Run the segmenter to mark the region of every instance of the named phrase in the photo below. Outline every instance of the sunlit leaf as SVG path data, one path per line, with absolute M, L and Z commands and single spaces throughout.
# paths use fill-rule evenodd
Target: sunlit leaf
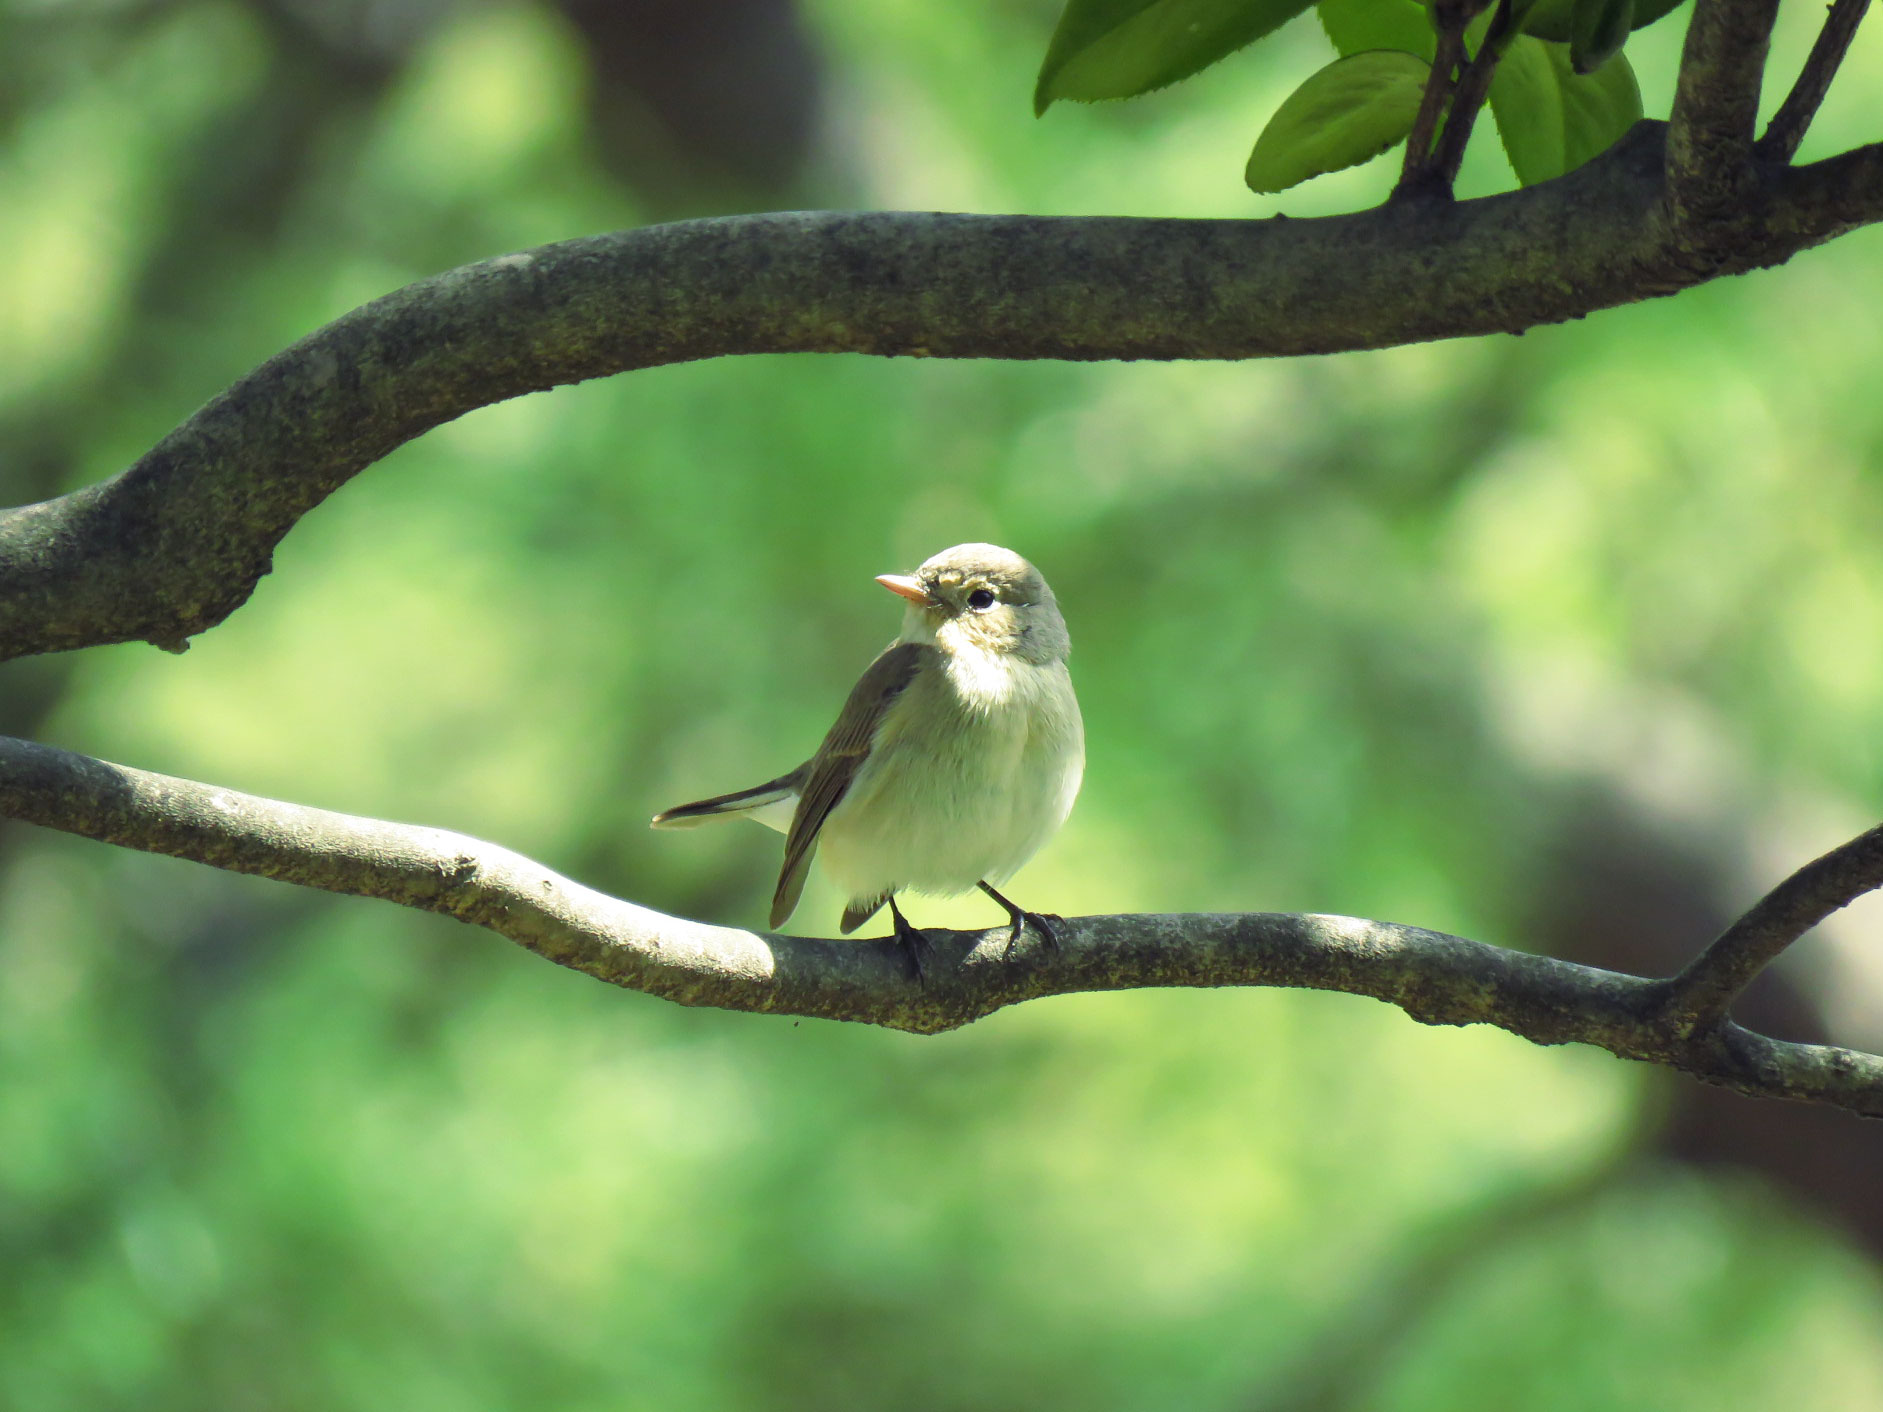
M 1569 47 L 1522 35 L 1512 41 L 1501 59 L 1491 87 L 1490 103 L 1508 159 L 1520 182 L 1526 186 L 1549 180 L 1583 164 L 1612 145 L 1643 115 L 1636 78 L 1624 55 L 1618 55 L 1595 74 L 1579 75 L 1573 71 Z
M 1307 8 L 1311 0 L 1069 0 L 1051 40 L 1037 82 L 1034 100 L 1036 115 L 1060 99 L 1092 101 L 1130 97 L 1174 83 L 1193 74 L 1273 30 Z
M 1343 57 L 1371 50 L 1397 50 L 1421 56 L 1430 62 L 1435 54 L 1435 36 L 1425 6 L 1418 0 L 1320 0 L 1316 8 L 1323 30 Z
M 1312 75 L 1285 100 L 1258 138 L 1247 166 L 1246 181 L 1255 192 L 1277 192 L 1314 176 L 1366 162 L 1408 137 L 1431 67 L 1424 59 L 1401 51 L 1375 50 L 1343 57 Z
M 1571 57 L 1573 71 L 1580 75 L 1592 74 L 1621 50 L 1632 28 L 1634 0 L 1576 0 L 1572 26 Z

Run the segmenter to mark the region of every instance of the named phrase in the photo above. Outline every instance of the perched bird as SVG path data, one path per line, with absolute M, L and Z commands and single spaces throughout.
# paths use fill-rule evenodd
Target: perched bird
M 744 815 L 786 832 L 784 859 L 770 914 L 771 927 L 780 927 L 796 908 L 813 855 L 848 898 L 839 930 L 850 934 L 886 904 L 919 978 L 926 973 L 927 940 L 903 918 L 894 898 L 905 890 L 946 897 L 978 887 L 1009 913 L 1011 947 L 1029 921 L 1055 946 L 1054 917 L 1026 912 L 996 890 L 1056 832 L 1072 808 L 1084 769 L 1083 726 L 1066 666 L 1070 641 L 1054 595 L 1034 566 L 1005 548 L 972 542 L 937 553 L 912 575 L 881 575 L 876 581 L 907 601 L 901 636 L 865 670 L 819 749 L 805 764 L 760 786 L 668 809 L 651 821 L 656 828 L 689 827 L 713 818 Z

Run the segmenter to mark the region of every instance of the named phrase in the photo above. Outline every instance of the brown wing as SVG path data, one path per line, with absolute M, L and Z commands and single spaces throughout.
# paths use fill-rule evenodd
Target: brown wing
M 884 712 L 923 666 L 939 657 L 936 648 L 918 643 L 899 643 L 882 652 L 862 675 L 846 701 L 838 719 L 812 759 L 803 767 L 799 802 L 786 840 L 783 864 L 772 907 L 770 926 L 780 927 L 796 907 L 815 851 L 817 836 L 830 811 L 842 800 L 868 753 Z

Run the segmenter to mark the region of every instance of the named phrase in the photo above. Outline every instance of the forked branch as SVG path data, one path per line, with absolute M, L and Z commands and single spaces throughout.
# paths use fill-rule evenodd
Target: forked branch
M 1883 885 L 1883 826 L 1879 826 L 1804 866 L 1759 901 L 1670 982 L 1663 1015 L 1665 1023 L 1682 1035 L 1701 1034 L 1717 1026 L 1745 987 L 1795 941 L 1836 911 Z
M 1465 34 L 1472 12 L 1462 0 L 1451 0 L 1433 7 L 1432 16 L 1436 31 L 1435 55 L 1414 121 L 1406 142 L 1401 173 L 1393 199 L 1440 193 L 1449 195 L 1450 183 L 1438 180 L 1435 145 L 1441 122 L 1451 105 L 1458 74 L 1467 61 Z
M 1430 1025 L 1491 1024 L 1541 1044 L 1589 1043 L 1626 1058 L 1668 1065 L 1746 1094 L 1797 1099 L 1883 1117 L 1883 1058 L 1850 1050 L 1772 1040 L 1720 1019 L 1683 1032 L 1664 1023 L 1671 983 L 1587 967 L 1408 926 L 1331 916 L 1270 913 L 1100 916 L 1067 919 L 1056 953 L 1031 940 L 1009 955 L 1006 924 L 984 933 L 931 932 L 936 950 L 927 985 L 915 984 L 895 941 L 833 941 L 746 932 L 673 918 L 587 889 L 518 854 L 457 834 L 336 814 L 128 768 L 0 736 L 0 814 L 110 843 L 339 893 L 383 899 L 483 926 L 549 959 L 602 980 L 684 1004 L 870 1023 L 925 1034 L 957 1028 L 1013 1004 L 1056 994 L 1149 987 L 1288 986 L 1371 995 Z M 1768 913 L 1790 928 L 1874 875 L 1883 829 L 1852 844 L 1867 860 L 1860 866 L 1814 864 L 1755 909 L 1742 926 L 1763 937 Z

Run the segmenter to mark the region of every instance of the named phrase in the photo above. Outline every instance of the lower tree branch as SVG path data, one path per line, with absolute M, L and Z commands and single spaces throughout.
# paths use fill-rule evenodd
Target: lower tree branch
M 409 439 L 479 406 L 589 377 L 722 355 L 795 351 L 1021 359 L 1246 358 L 1328 352 L 1528 328 L 1679 290 L 1719 275 L 1768 266 L 1883 214 L 1874 156 L 1851 154 L 1811 169 L 1756 167 L 1755 220 L 1730 212 L 1731 244 L 1665 219 L 1671 180 L 1716 125 L 1698 100 L 1686 104 L 1686 146 L 1664 145 L 1665 127 L 1645 122 L 1607 154 L 1554 182 L 1472 202 L 1398 202 L 1341 218 L 1228 221 L 1010 217 L 912 213 L 788 213 L 703 220 L 572 241 L 471 265 L 407 287 L 350 313 L 241 378 L 115 479 L 49 502 L 0 513 L 0 658 L 136 639 L 177 650 L 246 601 L 295 522 L 363 468 Z
M 1835 0 L 1797 80 L 1756 146 L 1757 156 L 1766 161 L 1787 162 L 1794 156 L 1850 46 L 1871 0 Z
M 1863 895 L 1883 886 L 1883 825 L 1808 863 L 1759 901 L 1670 982 L 1663 1015 L 1664 1022 L 1681 1034 L 1699 1034 L 1720 1023 L 1733 1001 L 1758 974 L 1794 942 L 1826 918 Z
M 1148 987 L 1290 986 L 1371 995 L 1430 1025 L 1492 1024 L 1540 1044 L 1587 1042 L 1626 1058 L 1671 1066 L 1743 1093 L 1826 1104 L 1883 1117 L 1883 1059 L 1856 1051 L 1769 1039 L 1726 1022 L 1697 1035 L 1678 1034 L 1662 1023 L 1669 983 L 1532 955 L 1409 926 L 1333 916 L 1270 913 L 1108 916 L 1066 919 L 1058 952 L 1031 941 L 1008 955 L 1006 924 L 982 933 L 930 932 L 936 947 L 927 986 L 914 983 L 894 940 L 847 942 L 761 934 L 677 919 L 595 892 L 513 852 L 449 832 L 351 817 L 118 766 L 39 744 L 0 736 L 0 814 L 114 844 L 338 893 L 379 898 L 483 926 L 552 961 L 614 984 L 685 1004 L 871 1023 L 918 1033 L 946 1032 L 1016 1003 L 1056 994 Z

